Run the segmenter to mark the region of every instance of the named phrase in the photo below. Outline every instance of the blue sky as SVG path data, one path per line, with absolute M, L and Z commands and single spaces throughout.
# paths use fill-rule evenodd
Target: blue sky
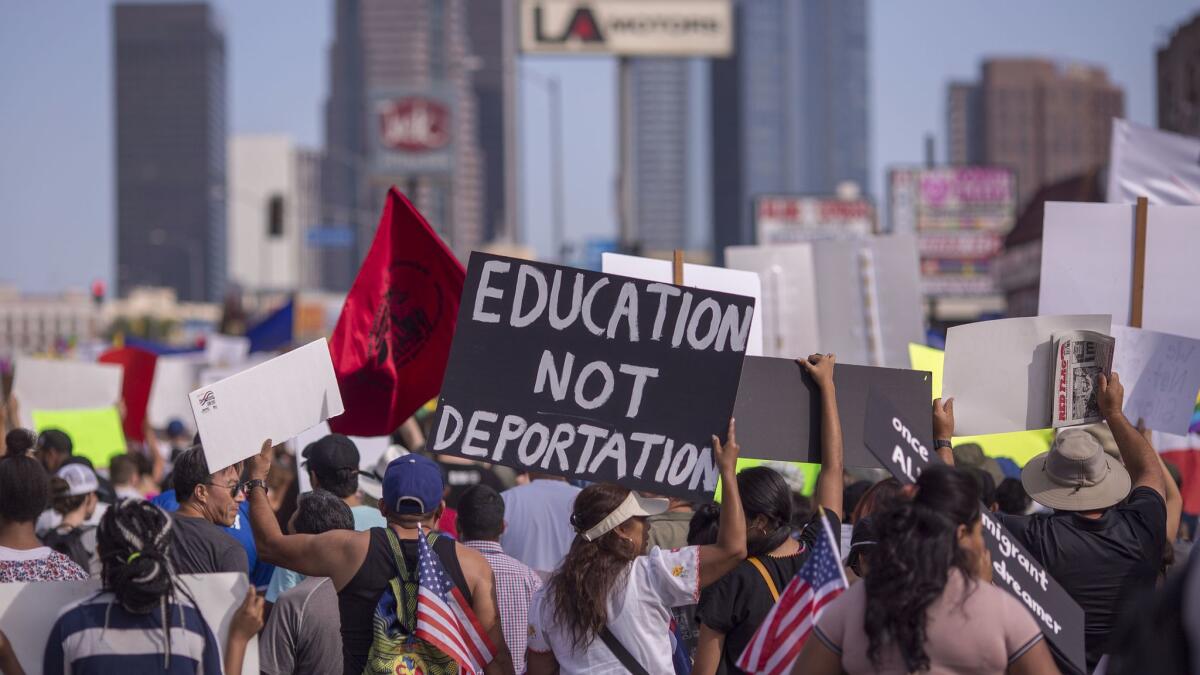
M 37 293 L 87 285 L 95 278 L 111 279 L 114 254 L 110 2 L 10 1 L 0 4 L 0 236 L 5 254 L 0 262 L 0 280 Z M 870 4 L 870 141 L 873 191 L 878 195 L 885 166 L 922 160 L 924 134 L 933 132 L 943 153 L 945 83 L 951 79 L 975 78 L 981 58 L 992 56 L 1036 56 L 1103 65 L 1126 92 L 1127 117 L 1149 125 L 1155 122 L 1154 54 L 1173 28 L 1200 10 L 1195 0 L 1055 0 L 904 0 L 876 0 Z M 229 83 L 229 132 L 282 132 L 313 148 L 321 142 L 321 106 L 328 86 L 326 56 L 331 34 L 332 4 L 329 0 L 217 0 L 226 30 Z M 564 90 L 568 237 L 577 240 L 614 235 L 614 68 L 611 59 L 525 57 L 522 68 L 562 77 Z M 549 236 L 547 124 L 544 90 L 526 83 L 521 93 L 524 229 L 533 243 L 545 251 Z

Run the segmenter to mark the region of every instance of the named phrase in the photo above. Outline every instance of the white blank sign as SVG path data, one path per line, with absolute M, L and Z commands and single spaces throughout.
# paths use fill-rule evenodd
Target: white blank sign
M 332 417 L 342 414 L 344 410 L 326 339 L 321 339 L 225 379 L 191 392 L 189 396 L 210 471 L 215 471 L 257 454 L 266 438 L 280 443 Z
M 18 357 L 16 361 L 12 394 L 18 401 L 22 426 L 32 428 L 31 412 L 38 410 L 93 409 L 114 406 L 121 400 L 124 368 L 120 365 L 58 360 L 29 357 Z
M 1110 334 L 1111 320 L 1110 315 L 1065 315 L 1015 318 L 973 323 L 950 328 L 947 332 L 943 388 L 943 397 L 955 399 L 956 436 L 1002 433 L 1051 427 L 1051 374 L 1053 366 L 1052 333 L 1071 330 L 1090 330 L 1105 334 Z

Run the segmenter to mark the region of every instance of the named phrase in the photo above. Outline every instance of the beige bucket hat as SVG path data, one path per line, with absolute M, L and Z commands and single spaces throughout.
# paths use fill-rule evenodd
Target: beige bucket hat
M 1026 490 L 1036 502 L 1053 509 L 1071 511 L 1087 511 L 1108 508 L 1123 500 L 1131 491 L 1131 477 L 1119 460 L 1107 454 L 1097 438 L 1083 429 L 1072 428 L 1059 432 L 1050 450 L 1030 460 L 1022 470 L 1021 479 Z

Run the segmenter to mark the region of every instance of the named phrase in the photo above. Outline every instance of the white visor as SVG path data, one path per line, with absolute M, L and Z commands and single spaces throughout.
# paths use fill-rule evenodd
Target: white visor
M 667 511 L 670 502 L 666 499 L 652 498 L 643 498 L 634 491 L 630 491 L 626 499 L 612 512 L 593 527 L 580 535 L 587 541 L 594 541 L 631 518 L 657 515 Z

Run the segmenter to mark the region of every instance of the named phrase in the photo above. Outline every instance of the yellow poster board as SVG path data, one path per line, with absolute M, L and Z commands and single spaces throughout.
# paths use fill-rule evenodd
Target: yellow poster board
M 64 432 L 71 438 L 73 447 L 72 454 L 87 458 L 95 468 L 106 468 L 114 455 L 126 453 L 127 447 L 119 413 L 115 406 L 106 408 L 62 410 L 36 410 L 31 412 L 35 430 L 39 432 L 48 429 L 58 429 Z
M 986 455 L 994 457 L 1009 457 L 1018 465 L 1022 466 L 1035 456 L 1049 450 L 1053 437 L 1052 429 L 1044 429 L 998 434 L 955 437 L 951 440 L 954 445 L 973 443 L 980 445 Z M 915 370 L 931 372 L 932 395 L 934 399 L 941 397 L 944 351 L 926 346 L 910 343 L 909 348 L 911 367 Z

